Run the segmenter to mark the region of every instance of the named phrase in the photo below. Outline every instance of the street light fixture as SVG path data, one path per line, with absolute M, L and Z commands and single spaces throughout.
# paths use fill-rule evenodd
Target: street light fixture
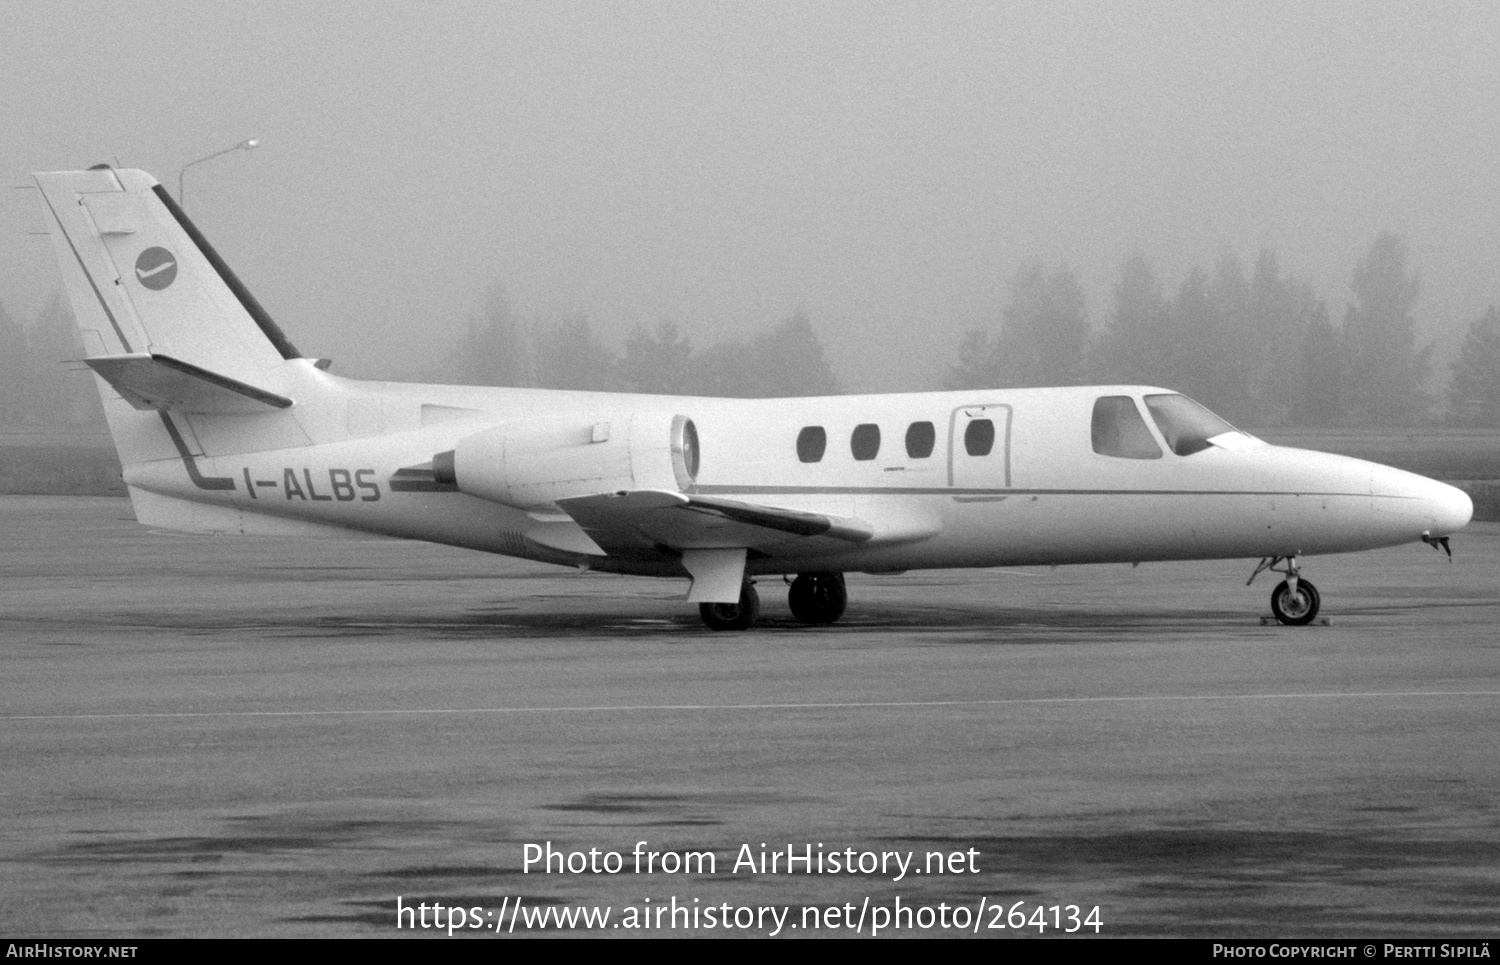
M 235 145 L 213 153 L 188 163 L 182 167 L 179 173 L 179 182 L 178 203 L 185 211 L 184 177 L 186 170 L 190 167 L 238 150 L 252 150 L 260 145 L 259 139 L 247 139 Z

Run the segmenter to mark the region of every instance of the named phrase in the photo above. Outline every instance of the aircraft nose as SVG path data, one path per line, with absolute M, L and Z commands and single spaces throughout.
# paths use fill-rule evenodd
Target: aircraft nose
M 1429 492 L 1425 496 L 1427 508 L 1434 518 L 1433 536 L 1447 535 L 1465 526 L 1470 522 L 1473 512 L 1473 503 L 1469 495 L 1458 488 L 1431 480 Z
M 1398 512 L 1434 536 L 1448 535 L 1466 526 L 1472 518 L 1473 504 L 1468 494 L 1453 486 L 1424 477 L 1388 467 L 1377 467 L 1372 479 L 1372 487 L 1377 506 Z

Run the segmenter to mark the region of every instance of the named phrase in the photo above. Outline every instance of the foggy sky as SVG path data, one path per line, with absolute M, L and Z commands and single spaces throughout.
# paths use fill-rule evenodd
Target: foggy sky
M 109 162 L 148 169 L 174 192 L 182 164 L 251 136 L 264 145 L 194 167 L 187 175 L 187 210 L 305 354 L 333 357 L 337 373 L 369 376 L 439 358 L 497 281 L 522 317 L 586 312 L 615 345 L 634 326 L 671 318 L 697 346 L 749 335 L 803 308 L 811 317 L 845 383 L 858 390 L 925 388 L 951 360 L 964 329 L 998 320 L 1008 281 L 1029 261 L 1071 266 L 1084 282 L 1094 325 L 1103 325 L 1119 264 L 1137 250 L 1151 258 L 1169 294 L 1192 266 L 1211 267 L 1226 246 L 1251 263 L 1260 247 L 1275 249 L 1285 270 L 1309 279 L 1341 320 L 1355 264 L 1383 228 L 1402 234 L 1424 283 L 1417 321 L 1447 359 L 1468 323 L 1500 295 L 1500 6 L 1493 3 L 850 3 L 458 3 L 398 4 L 5 2 L 0 27 L 0 161 L 9 184 L 27 184 L 27 173 Z M 31 317 L 61 286 L 30 192 L 5 190 L 0 198 L 0 298 L 16 317 Z

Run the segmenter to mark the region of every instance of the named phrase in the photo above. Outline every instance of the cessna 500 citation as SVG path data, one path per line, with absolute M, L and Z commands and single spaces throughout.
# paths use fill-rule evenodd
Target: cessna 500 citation
M 1281 623 L 1306 624 L 1319 612 L 1319 594 L 1299 573 L 1302 556 L 1361 550 L 1421 540 L 1440 546 L 1471 519 L 1472 503 L 1462 491 L 1414 474 L 1350 458 L 1274 446 L 1244 434 L 1194 402 L 1167 389 L 1126 385 L 756 400 L 383 383 L 342 379 L 297 350 L 158 182 L 143 171 L 99 168 L 36 174 L 52 237 L 137 518 L 146 525 L 200 533 L 305 534 L 357 531 L 423 540 L 599 571 L 691 579 L 689 595 L 713 630 L 745 629 L 758 613 L 752 576 L 791 575 L 790 610 L 803 623 L 832 623 L 846 608 L 844 572 L 1251 557 L 1285 576 L 1270 601 Z

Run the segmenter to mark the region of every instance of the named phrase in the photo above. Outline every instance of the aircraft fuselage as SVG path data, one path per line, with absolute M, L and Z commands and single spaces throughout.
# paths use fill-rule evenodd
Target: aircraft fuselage
M 795 573 L 815 564 L 833 572 L 1315 555 L 1399 544 L 1460 527 L 1470 512 L 1468 498 L 1451 487 L 1401 470 L 1336 455 L 1269 445 L 1247 437 L 1235 448 L 1212 446 L 1182 457 L 1164 448 L 1159 459 L 1124 459 L 1092 451 L 1089 410 L 1099 396 L 1165 393 L 1161 389 L 1115 386 L 761 400 L 737 400 L 350 382 L 317 372 L 340 403 L 298 413 L 309 443 L 227 455 L 213 451 L 245 449 L 261 416 L 242 416 L 233 430 L 193 431 L 200 452 L 138 465 L 125 474 L 131 487 L 225 511 L 208 528 L 255 532 L 254 516 L 267 516 L 624 573 L 685 575 L 674 551 L 648 537 L 607 556 L 568 550 L 579 524 L 550 506 L 515 507 L 479 498 L 410 471 L 479 430 L 499 424 L 612 425 L 639 413 L 688 416 L 697 428 L 701 466 L 685 492 L 868 521 L 875 532 L 859 544 L 818 536 L 774 536 L 751 548 L 747 573 Z M 988 414 L 996 428 L 994 444 L 982 457 L 965 452 L 962 427 L 976 414 Z M 823 429 L 825 449 L 815 462 L 799 459 L 798 434 L 811 426 Z M 913 457 L 905 438 L 912 424 L 933 426 L 931 451 Z M 855 459 L 852 438 L 857 426 L 877 426 L 879 445 Z M 317 436 L 347 433 L 351 425 L 370 434 L 319 444 Z M 192 430 L 202 417 L 175 417 Z M 725 545 L 744 544 L 737 533 Z

